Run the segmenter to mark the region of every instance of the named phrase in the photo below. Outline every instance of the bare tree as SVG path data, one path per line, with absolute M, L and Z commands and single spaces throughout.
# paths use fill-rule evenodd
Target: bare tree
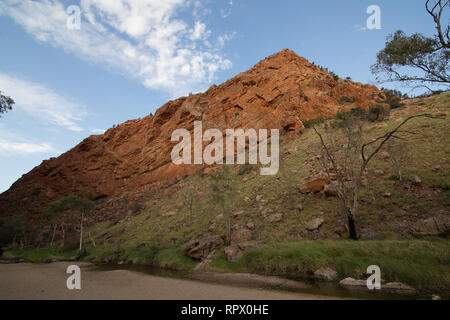
M 441 21 L 442 15 L 445 8 L 450 6 L 450 0 L 442 1 L 443 0 L 434 1 L 430 4 L 431 0 L 426 0 L 426 9 L 428 13 L 432 16 L 434 21 L 436 25 L 437 32 L 437 36 L 443 48 L 450 48 L 450 39 L 449 35 L 450 31 L 450 26 L 447 24 L 445 31 L 442 30 L 442 26 Z
M 193 216 L 194 216 L 194 205 L 198 194 L 196 188 L 191 184 L 187 186 L 180 192 L 180 197 L 184 208 L 187 210 L 188 216 L 189 221 L 191 221 Z
M 402 171 L 403 165 L 408 159 L 410 155 L 406 142 L 402 140 L 398 139 L 394 139 L 387 144 L 387 148 L 389 152 L 389 159 L 400 181 L 404 180 L 403 179 Z
M 221 208 L 223 216 L 225 220 L 226 226 L 226 242 L 228 245 L 231 241 L 232 215 L 232 206 L 236 191 L 232 178 L 229 166 L 224 165 L 222 169 L 211 175 L 211 182 L 212 196 L 216 203 Z
M 314 129 L 319 138 L 323 155 L 320 162 L 327 175 L 329 180 L 336 180 L 336 191 L 341 204 L 341 209 L 345 215 L 348 221 L 349 238 L 356 240 L 358 239 L 355 217 L 358 211 L 359 194 L 363 178 L 369 163 L 380 150 L 392 139 L 402 139 L 401 135 L 409 132 L 400 130 L 406 123 L 413 119 L 421 117 L 436 118 L 429 114 L 421 114 L 408 117 L 392 130 L 368 142 L 364 142 L 364 138 L 363 121 L 354 117 L 348 117 L 340 121 L 335 121 L 325 125 L 325 129 L 328 129 L 326 135 L 322 134 L 315 126 Z

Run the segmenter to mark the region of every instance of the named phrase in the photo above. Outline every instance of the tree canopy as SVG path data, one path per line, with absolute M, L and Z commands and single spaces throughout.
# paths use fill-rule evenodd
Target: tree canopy
M 1 118 L 1 114 L 5 113 L 10 110 L 12 110 L 12 106 L 16 103 L 15 102 L 11 97 L 3 95 L 1 91 L 0 92 L 0 116 Z
M 399 30 L 387 37 L 385 48 L 377 54 L 377 62 L 371 68 L 372 73 L 376 76 L 377 81 L 382 83 L 387 82 L 400 82 L 426 85 L 429 84 L 437 84 L 444 85 L 450 88 L 449 62 L 450 54 L 449 26 L 443 27 L 441 23 L 441 19 L 445 9 L 449 9 L 450 0 L 444 0 L 434 1 L 428 0 L 426 3 L 426 10 L 432 16 L 436 26 L 437 34 L 434 38 L 427 37 L 419 33 L 408 36 L 403 31 Z

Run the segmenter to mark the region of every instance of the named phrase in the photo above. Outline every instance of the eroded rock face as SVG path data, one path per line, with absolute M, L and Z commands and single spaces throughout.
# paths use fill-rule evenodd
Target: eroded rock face
M 79 189 L 89 189 L 96 199 L 108 200 L 125 193 L 137 197 L 153 192 L 178 179 L 196 172 L 207 174 L 217 169 L 213 167 L 174 165 L 169 154 L 176 142 L 171 142 L 171 135 L 175 129 L 184 128 L 193 132 L 193 121 L 203 121 L 203 129 L 216 128 L 223 132 L 228 128 L 279 129 L 282 137 L 296 136 L 304 129 L 303 121 L 319 117 L 330 117 L 341 111 L 349 109 L 355 105 L 349 104 L 340 105 L 338 99 L 344 96 L 354 99 L 356 105 L 367 108 L 376 104 L 379 92 L 376 87 L 342 80 L 335 81 L 329 73 L 289 50 L 284 50 L 256 64 L 252 69 L 238 75 L 218 86 L 214 85 L 204 93 L 192 95 L 168 102 L 156 111 L 155 115 L 149 115 L 139 120 L 128 121 L 99 135 L 91 135 L 74 148 L 58 157 L 45 161 L 14 183 L 9 190 L 0 195 L 0 215 L 8 215 L 12 212 L 27 215 L 30 220 L 37 220 L 45 205 Z M 104 205 L 95 213 L 100 220 L 109 219 L 112 211 L 108 209 L 109 202 L 104 200 Z

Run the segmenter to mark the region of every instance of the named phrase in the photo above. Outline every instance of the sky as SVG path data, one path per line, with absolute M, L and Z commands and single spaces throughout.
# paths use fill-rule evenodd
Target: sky
M 432 19 L 425 10 L 423 0 L 344 0 L 280 0 L 89 0 L 0 0 L 0 91 L 16 101 L 14 109 L 0 117 L 0 192 L 7 190 L 11 184 L 44 160 L 65 153 L 91 134 L 100 134 L 114 125 L 153 113 L 168 100 L 205 90 L 214 84 L 220 84 L 233 76 L 250 68 L 259 61 L 285 48 L 289 48 L 310 61 L 328 68 L 343 78 L 350 76 L 354 81 L 376 84 L 369 67 L 376 62 L 376 53 L 383 49 L 387 35 L 400 29 L 409 34 L 418 32 L 431 37 L 435 31 Z M 367 8 L 372 5 L 380 6 L 381 29 L 367 29 Z

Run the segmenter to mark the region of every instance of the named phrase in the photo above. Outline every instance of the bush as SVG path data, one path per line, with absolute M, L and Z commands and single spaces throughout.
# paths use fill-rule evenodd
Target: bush
M 339 104 L 350 103 L 355 103 L 356 101 L 356 97 L 349 98 L 346 96 L 341 96 L 338 100 Z
M 366 110 L 360 107 L 355 107 L 357 108 L 353 108 L 349 111 L 345 112 L 339 112 L 336 117 L 339 120 L 344 120 L 349 118 L 353 118 L 366 119 L 367 114 Z
M 389 110 L 383 107 L 382 105 L 378 104 L 375 106 L 370 107 L 367 113 L 367 120 L 371 121 L 372 122 L 379 121 L 383 121 L 389 114 Z
M 314 127 L 314 126 L 325 122 L 325 119 L 321 117 L 313 119 L 303 122 L 304 127 L 306 128 L 310 128 Z
M 390 108 L 393 109 L 398 108 L 404 106 L 404 105 L 401 101 L 402 94 L 401 93 L 401 92 L 394 90 L 386 90 L 386 98 L 384 102 L 388 104 L 389 104 Z

